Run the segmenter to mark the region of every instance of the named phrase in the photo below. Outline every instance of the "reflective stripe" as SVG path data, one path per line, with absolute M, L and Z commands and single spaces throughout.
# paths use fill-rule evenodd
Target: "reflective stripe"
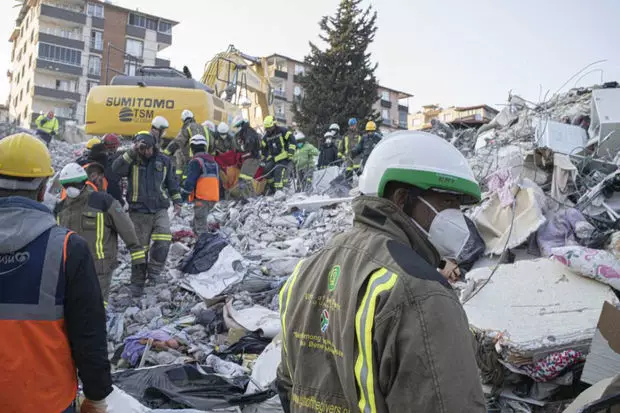
M 131 257 L 133 261 L 134 260 L 147 257 L 146 256 L 146 253 L 144 249 L 142 249 L 131 253 Z
M 274 161 L 277 162 L 281 161 L 282 160 L 287 159 L 289 155 L 287 151 L 286 150 L 283 136 L 281 134 L 279 137 L 281 145 L 281 152 L 277 155 L 275 156 Z
M 64 307 L 61 305 L 56 305 L 56 295 L 64 253 L 65 237 L 69 231 L 64 228 L 55 226 L 50 229 L 44 260 L 41 270 L 41 275 L 38 304 L 0 304 L 0 320 L 21 320 L 50 321 L 62 319 L 64 314 Z
M 98 260 L 104 259 L 105 255 L 104 254 L 103 242 L 104 234 L 104 213 L 98 212 L 96 219 L 97 220 L 96 227 L 96 255 Z
M 132 159 L 128 152 L 126 152 L 123 154 L 123 158 L 126 162 L 131 163 L 132 161 Z
M 377 412 L 374 390 L 374 377 L 372 343 L 372 336 L 376 303 L 378 295 L 383 292 L 392 289 L 398 278 L 398 276 L 384 268 L 377 271 L 370 277 L 366 292 L 357 311 L 355 322 L 356 337 L 358 345 L 358 355 L 355 366 L 355 375 L 358 386 L 360 398 L 358 405 L 361 413 L 373 413 Z
M 287 346 L 286 327 L 286 315 L 289 302 L 291 296 L 290 291 L 295 282 L 299 272 L 303 260 L 301 260 L 296 266 L 291 276 L 287 280 L 285 284 L 281 290 L 279 294 L 279 304 L 282 328 L 282 337 L 283 347 L 286 354 L 288 354 Z M 290 377 L 292 377 L 290 366 L 288 361 L 288 357 L 285 358 Z
M 240 174 L 239 177 L 239 179 L 249 180 L 253 180 L 253 177 L 250 176 L 245 174 Z
M 178 194 L 174 194 L 172 197 L 173 200 L 180 200 L 182 199 L 180 194 L 176 193 Z
M 181 175 L 183 174 L 183 170 L 181 169 L 176 169 L 176 175 Z
M 151 239 L 154 241 L 172 241 L 172 235 L 170 234 L 152 234 Z
M 163 173 L 162 182 L 161 180 L 160 189 L 162 194 L 164 198 L 165 199 L 169 198 L 164 189 L 164 185 L 167 174 L 167 166 L 164 166 Z
M 135 203 L 138 201 L 138 195 L 139 189 L 138 185 L 139 181 L 139 169 L 138 165 L 134 165 L 133 167 L 132 178 L 132 202 Z

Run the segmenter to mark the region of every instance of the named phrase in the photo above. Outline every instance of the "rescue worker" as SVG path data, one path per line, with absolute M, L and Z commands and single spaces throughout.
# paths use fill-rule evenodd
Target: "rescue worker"
M 249 122 L 241 116 L 237 116 L 233 121 L 232 125 L 236 131 L 237 147 L 240 152 L 242 152 L 240 173 L 238 182 L 239 196 L 243 198 L 248 198 L 255 193 L 254 180 L 258 178 L 263 174 L 260 168 L 261 138 L 255 129 L 250 126 Z
M 292 132 L 283 127 L 277 126 L 274 117 L 270 115 L 264 118 L 263 125 L 266 131 L 261 143 L 262 153 L 265 166 L 265 173 L 267 177 L 267 182 L 270 192 L 274 192 L 282 189 L 288 184 L 289 178 L 289 170 L 291 166 L 291 160 L 295 153 L 296 149 L 296 143 Z
M 341 138 L 341 133 L 340 126 L 336 123 L 332 123 L 329 127 L 328 131 L 332 132 L 333 133 L 332 140 L 337 147 L 339 143 Z
M 357 118 L 352 118 L 348 120 L 349 129 L 342 139 L 339 144 L 339 157 L 345 160 L 346 166 L 345 178 L 349 180 L 353 175 L 353 173 L 358 173 L 361 165 L 360 164 L 361 158 L 359 155 L 354 157 L 352 154 L 353 149 L 361 142 L 361 136 L 358 132 L 357 123 Z
M 77 375 L 81 380 L 86 398 L 81 408 L 81 413 L 106 413 L 105 398 L 113 391 L 107 349 L 106 316 L 92 256 L 85 241 L 80 236 L 57 225 L 49 209 L 41 204 L 49 177 L 54 174 L 49 153 L 43 143 L 36 137 L 21 132 L 0 140 L 0 253 L 0 331 L 5 339 L 0 349 L 0 363 L 2 367 L 0 378 L 0 411 L 15 413 L 74 413 L 73 403 L 78 389 Z
M 368 158 L 375 147 L 382 139 L 381 135 L 377 133 L 377 129 L 376 125 L 374 121 L 368 121 L 365 128 L 366 133 L 361 140 L 355 147 L 351 152 L 352 158 L 356 157 L 360 155 L 362 156 L 361 168 L 363 168 Z
M 86 240 L 95 259 L 95 266 L 104 301 L 108 298 L 113 270 L 117 267 L 118 235 L 120 235 L 130 252 L 132 263 L 132 272 L 144 272 L 146 264 L 144 247 L 139 243 L 133 224 L 128 214 L 123 211 L 119 202 L 106 192 L 100 192 L 93 188 L 83 167 L 75 163 L 70 163 L 63 168 L 60 174 L 60 183 L 66 191 L 67 197 L 56 206 L 55 210 L 59 224 L 76 232 Z
M 120 139 L 118 135 L 113 133 L 109 133 L 104 135 L 102 141 L 109 156 L 114 158 L 118 153 L 118 149 L 121 143 Z
M 101 143 L 101 139 L 95 137 L 90 139 L 86 142 L 85 148 L 82 152 L 82 154 L 77 158 L 76 162 L 80 164 L 81 165 L 85 164 L 88 162 L 88 158 L 91 151 L 94 146 Z
M 381 143 L 370 156 L 360 179 L 360 196 L 353 201 L 354 225 L 352 229 L 335 237 L 320 251 L 299 263 L 281 291 L 279 297 L 283 339 L 282 361 L 278 369 L 277 388 L 285 412 L 307 412 L 309 406 L 322 405 L 325 411 L 396 412 L 487 412 L 475 357 L 474 342 L 464 310 L 449 283 L 437 270 L 441 257 L 457 257 L 469 237 L 469 231 L 459 207 L 463 204 L 478 202 L 482 194 L 465 157 L 454 147 L 439 137 L 422 132 L 411 131 L 391 136 L 389 145 Z
M 158 147 L 165 149 L 168 145 L 172 139 L 172 137 L 166 137 L 166 132 L 169 127 L 169 123 L 165 117 L 161 116 L 156 116 L 151 123 L 151 128 L 150 133 L 154 138 Z
M 315 157 L 319 155 L 319 150 L 310 143 L 306 141 L 305 135 L 301 132 L 297 132 L 295 136 L 297 144 L 297 150 L 293 158 L 295 164 L 300 185 L 303 191 L 308 189 L 312 182 L 313 173 L 315 169 Z
M 175 173 L 180 180 L 185 179 L 184 170 L 191 156 L 189 148 L 189 141 L 192 136 L 197 135 L 202 135 L 207 139 L 208 147 L 207 153 L 211 153 L 213 143 L 211 142 L 210 135 L 208 128 L 196 122 L 193 112 L 185 108 L 182 113 L 181 117 L 183 124 L 176 138 L 171 141 L 164 150 L 164 154 L 170 156 L 175 155 L 176 167 Z
M 204 136 L 200 135 L 195 135 L 190 140 L 191 149 L 194 156 L 188 165 L 188 175 L 181 188 L 181 194 L 184 201 L 193 203 L 194 215 L 192 223 L 192 229 L 198 236 L 208 231 L 207 217 L 211 206 L 216 202 L 220 200 L 220 191 L 218 166 L 213 156 L 206 152 L 207 146 L 207 142 Z
M 55 116 L 54 111 L 49 111 L 46 116 L 42 114 L 35 120 L 35 124 L 37 131 L 37 136 L 44 140 L 47 146 L 49 145 L 53 137 L 54 137 L 58 134 L 59 124 L 58 120 Z
M 223 154 L 232 151 L 236 151 L 237 149 L 235 142 L 230 133 L 230 128 L 226 122 L 220 122 L 217 127 L 216 131 L 213 138 L 213 151 L 215 155 Z
M 319 169 L 324 169 L 331 166 L 337 166 L 339 162 L 338 151 L 333 141 L 334 134 L 331 130 L 325 133 L 323 142 L 320 147 L 320 152 L 317 165 Z
M 138 296 L 142 294 L 147 275 L 150 280 L 156 283 L 161 282 L 168 253 L 172 238 L 168 210 L 172 199 L 176 215 L 181 211 L 181 197 L 179 193 L 178 184 L 169 158 L 161 153 L 155 145 L 155 140 L 147 130 L 136 134 L 133 147 L 127 151 L 113 163 L 112 168 L 120 177 L 127 177 L 128 182 L 127 193 L 127 199 L 129 206 L 129 214 L 141 243 L 148 253 L 147 273 L 137 274 L 132 274 L 130 289 L 134 295 Z
M 202 125 L 204 128 L 205 126 L 210 133 L 210 134 L 214 134 L 216 131 L 216 127 L 214 123 L 212 121 L 208 120 L 202 123 Z

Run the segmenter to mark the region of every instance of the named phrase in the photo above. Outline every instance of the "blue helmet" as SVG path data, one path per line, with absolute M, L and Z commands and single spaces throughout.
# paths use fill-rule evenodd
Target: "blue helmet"
M 349 127 L 350 126 L 354 126 L 357 125 L 357 119 L 355 118 L 350 118 L 348 122 Z

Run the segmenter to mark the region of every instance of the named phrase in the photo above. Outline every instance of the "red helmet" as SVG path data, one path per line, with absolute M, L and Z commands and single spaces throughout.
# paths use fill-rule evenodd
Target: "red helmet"
M 102 141 L 106 149 L 112 150 L 116 150 L 120 145 L 120 138 L 115 134 L 111 133 L 104 135 L 104 136 Z

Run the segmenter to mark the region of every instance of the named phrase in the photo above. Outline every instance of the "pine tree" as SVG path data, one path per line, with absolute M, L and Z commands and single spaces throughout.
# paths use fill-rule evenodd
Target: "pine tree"
M 307 67 L 306 73 L 299 78 L 299 82 L 303 89 L 304 95 L 300 103 L 293 106 L 295 120 L 304 132 L 320 137 L 332 123 L 337 123 L 344 129 L 349 118 L 355 117 L 363 123 L 367 120 L 379 118 L 372 108 L 377 99 L 377 83 L 375 75 L 377 64 L 372 64 L 367 49 L 374 39 L 377 28 L 376 23 L 377 14 L 370 5 L 365 11 L 360 8 L 361 0 L 342 0 L 334 17 L 325 15 L 319 23 L 321 31 L 320 37 L 327 45 L 325 52 L 310 41 L 311 52 L 304 60 Z

